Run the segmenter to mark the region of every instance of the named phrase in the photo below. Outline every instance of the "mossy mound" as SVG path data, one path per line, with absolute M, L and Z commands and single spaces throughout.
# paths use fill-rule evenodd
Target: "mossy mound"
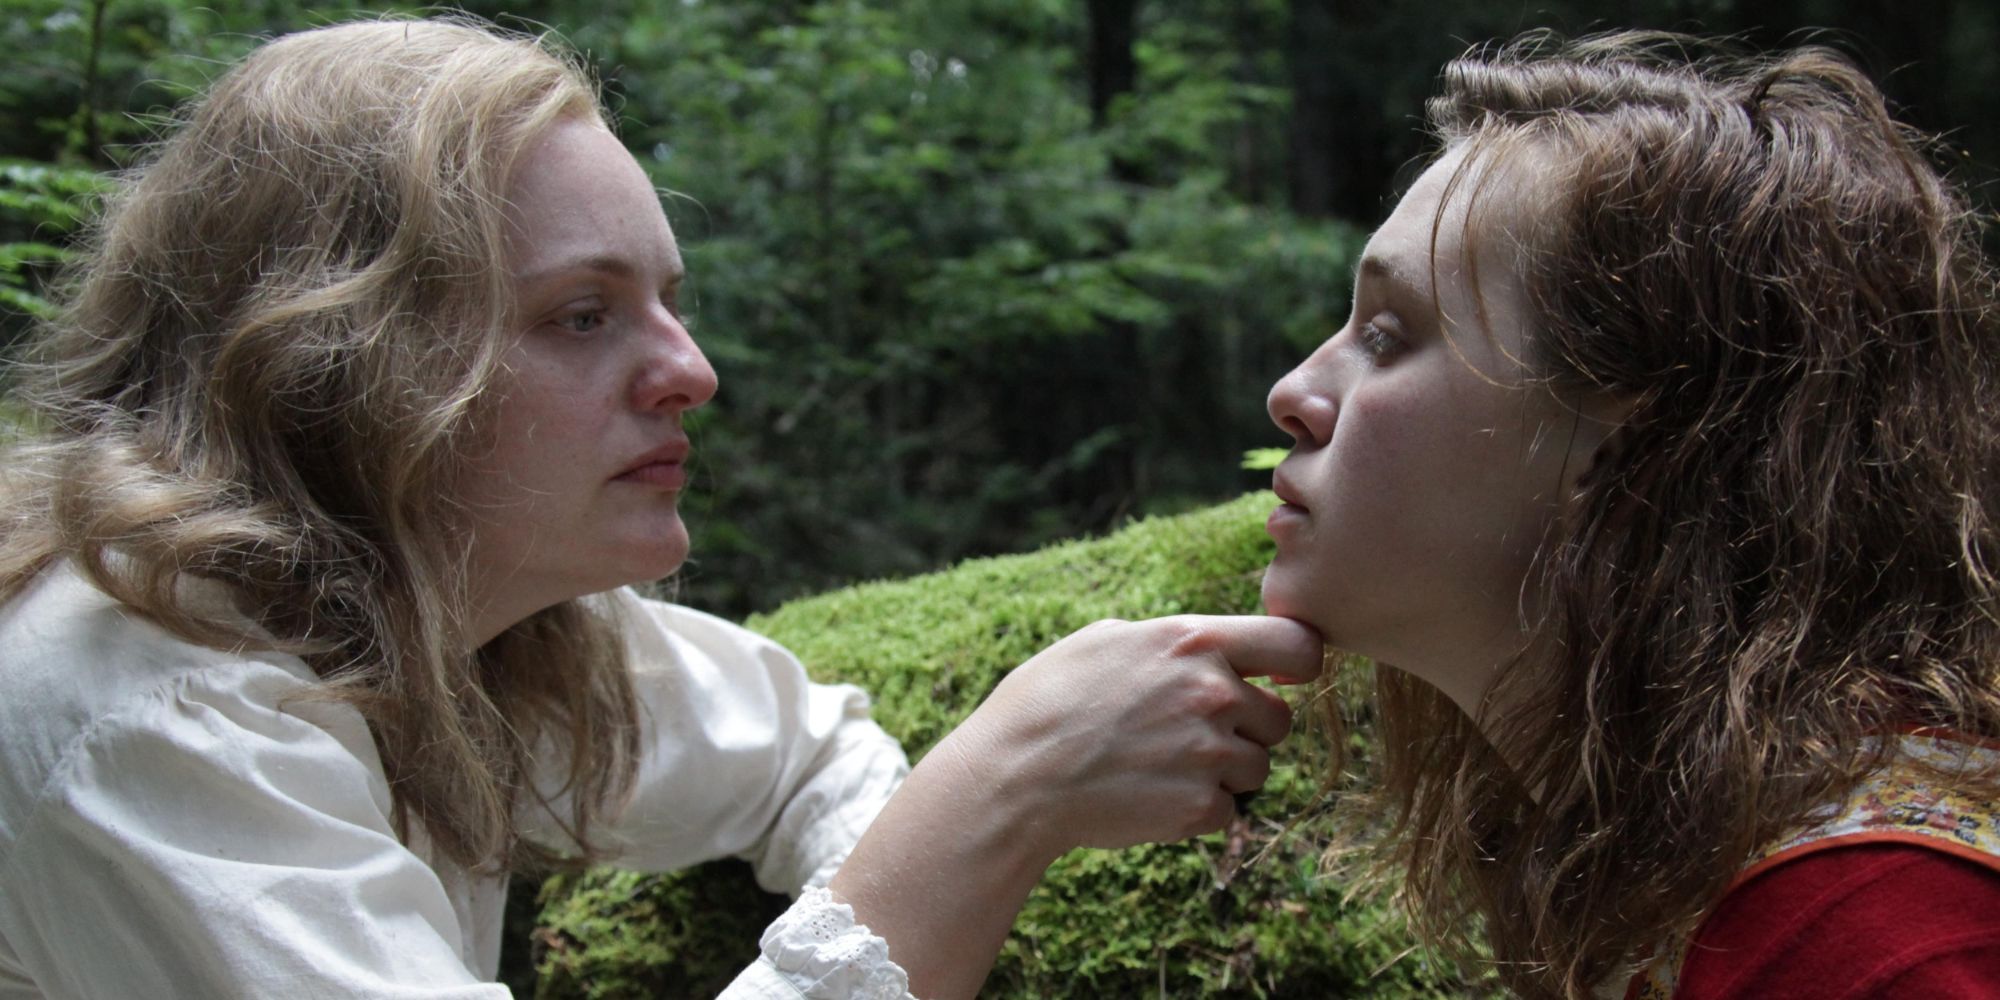
M 1071 853 L 1053 866 L 1022 912 L 982 994 L 989 997 L 1176 997 L 1222 993 L 1269 997 L 1432 997 L 1464 994 L 1461 980 L 1414 948 L 1399 922 L 1376 906 L 1343 901 L 1343 887 L 1317 875 L 1322 846 L 1310 818 L 1285 834 L 1285 822 L 1315 810 L 1319 771 L 1312 727 L 1303 726 L 1278 754 L 1271 779 L 1244 819 L 1223 833 L 1181 844 Z M 1260 492 L 1202 512 L 1140 521 L 1106 538 L 1067 543 L 1025 555 L 971 561 L 945 572 L 903 581 L 867 584 L 792 603 L 747 624 L 796 650 L 817 679 L 854 682 L 875 694 L 875 718 L 919 757 L 988 694 L 1007 670 L 1057 639 L 1096 619 L 1254 611 L 1271 544 L 1260 527 L 1275 498 Z M 549 998 L 693 997 L 714 995 L 756 952 L 756 938 L 785 901 L 761 893 L 738 862 L 661 876 L 605 871 L 552 880 L 543 890 L 537 996 Z

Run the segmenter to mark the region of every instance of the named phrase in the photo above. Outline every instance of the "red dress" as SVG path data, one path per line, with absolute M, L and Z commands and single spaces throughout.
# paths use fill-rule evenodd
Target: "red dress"
M 1744 998 L 1813 1000 L 2000 997 L 2000 871 L 1922 846 L 1890 842 L 1857 844 L 1812 854 L 1767 871 L 1732 891 L 1703 922 L 1681 967 L 1676 1000 Z
M 1671 942 L 1627 985 L 1626 1000 L 1903 998 L 2000 998 L 2000 804 L 1973 799 L 1893 769 L 1863 784 L 1849 801 L 1796 835 L 1772 846 L 1744 871 L 1688 942 Z M 1905 757 L 1923 757 L 1946 767 L 1978 767 L 1990 763 L 1999 750 L 1920 731 L 1900 738 Z

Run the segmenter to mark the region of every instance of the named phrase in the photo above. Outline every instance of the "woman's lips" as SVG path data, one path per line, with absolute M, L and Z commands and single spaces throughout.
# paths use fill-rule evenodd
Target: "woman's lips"
M 613 481 L 645 486 L 677 492 L 685 486 L 687 478 L 685 462 L 690 452 L 689 443 L 683 438 L 676 438 L 640 456 L 622 472 L 614 477 Z
M 616 481 L 676 491 L 685 487 L 687 476 L 685 465 L 679 461 L 654 461 L 639 465 L 615 477 Z
M 1309 519 L 1309 510 L 1294 499 L 1298 494 L 1286 480 L 1274 474 L 1272 487 L 1282 503 L 1272 511 L 1267 520 L 1266 529 L 1274 538 Z
M 1305 508 L 1289 503 L 1283 503 L 1276 507 L 1267 518 L 1266 531 L 1275 538 L 1304 523 L 1308 518 L 1308 513 Z

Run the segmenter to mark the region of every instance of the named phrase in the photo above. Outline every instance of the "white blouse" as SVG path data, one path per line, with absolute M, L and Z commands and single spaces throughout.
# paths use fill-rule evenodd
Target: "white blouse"
M 297 657 L 257 652 L 228 653 L 181 641 L 100 592 L 67 565 L 55 567 L 0 610 L 0 998 L 259 997 L 507 998 L 496 975 L 505 877 L 475 875 L 394 834 L 389 786 L 365 721 L 352 707 L 311 699 L 317 679 Z M 821 888 L 909 769 L 900 747 L 867 717 L 868 699 L 858 688 L 812 684 L 794 657 L 773 642 L 711 616 L 619 591 L 605 596 L 623 619 L 642 708 L 643 753 L 634 801 L 601 829 L 603 842 L 623 866 L 664 871 L 730 855 L 748 859 L 767 890 L 806 893 L 763 935 L 763 955 L 725 991 L 725 998 L 905 998 L 906 979 L 881 942 Z M 528 836 L 561 847 L 560 828 L 540 810 L 521 819 Z

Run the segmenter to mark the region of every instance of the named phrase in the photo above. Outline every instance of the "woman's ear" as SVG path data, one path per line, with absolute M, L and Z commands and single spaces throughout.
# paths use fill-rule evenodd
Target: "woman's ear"
M 1632 435 L 1628 424 L 1639 403 L 1636 398 L 1608 393 L 1594 393 L 1590 397 L 1574 401 L 1575 426 L 1572 439 L 1570 489 L 1621 460 Z
M 1587 473 L 1594 473 L 1601 469 L 1617 463 L 1624 456 L 1628 442 L 1632 436 L 1629 427 L 1621 420 L 1605 434 L 1592 453 Z

